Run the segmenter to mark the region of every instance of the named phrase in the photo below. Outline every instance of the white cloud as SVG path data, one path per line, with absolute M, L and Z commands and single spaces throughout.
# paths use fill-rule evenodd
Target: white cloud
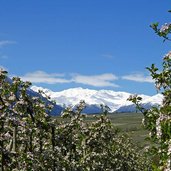
M 118 79 L 114 74 L 109 73 L 98 75 L 89 75 L 73 74 L 69 74 L 69 78 L 68 76 L 67 79 L 65 74 L 51 73 L 50 74 L 43 71 L 36 71 L 34 72 L 25 74 L 24 76 L 20 76 L 20 78 L 24 81 L 29 81 L 33 83 L 44 83 L 48 84 L 67 83 L 76 83 L 98 87 L 117 87 L 119 86 L 112 82 Z
M 82 84 L 89 85 L 97 87 L 117 87 L 119 86 L 112 82 L 118 79 L 116 76 L 110 73 L 105 73 L 107 74 L 95 75 L 88 75 L 90 76 L 86 75 L 74 74 L 72 76 L 72 81 L 76 83 L 80 83 Z
M 45 83 L 50 84 L 63 83 L 67 83 L 71 81 L 63 78 L 61 78 L 65 75 L 63 74 L 59 74 L 55 73 L 49 74 L 43 71 L 36 71 L 34 72 L 25 74 L 24 76 L 21 76 L 21 79 L 25 81 L 29 81 L 35 83 Z
M 128 75 L 122 76 L 122 79 L 127 80 L 138 82 L 143 82 L 141 83 L 145 82 L 150 83 L 154 83 L 154 82 L 150 76 L 146 76 L 143 74 L 132 74 Z
M 43 71 L 34 71 L 36 72 L 31 72 L 19 77 L 24 81 L 29 81 L 33 83 L 37 83 L 54 84 L 59 84 L 57 83 L 64 84 L 73 83 L 87 85 L 97 87 L 119 87 L 119 85 L 115 84 L 115 81 L 119 79 L 127 80 L 132 81 L 144 83 L 145 82 L 150 83 L 154 83 L 154 82 L 150 76 L 147 76 L 141 73 L 137 73 L 123 76 L 119 77 L 119 78 L 115 75 L 111 73 L 105 73 L 97 75 L 84 75 L 77 73 L 73 74 L 69 74 L 53 73 L 47 73 Z M 0 66 L 0 68 L 4 68 L 5 69 L 3 66 Z
M 16 42 L 15 41 L 5 40 L 1 40 L 0 43 L 0 48 L 11 44 L 16 44 Z

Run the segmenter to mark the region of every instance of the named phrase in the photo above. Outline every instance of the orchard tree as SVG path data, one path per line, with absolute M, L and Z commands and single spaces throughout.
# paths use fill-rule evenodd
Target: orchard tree
M 141 106 L 141 102 L 142 98 L 135 95 L 130 97 L 129 100 L 130 100 L 134 103 L 135 103 L 139 111 L 141 111 L 144 115 L 143 123 L 146 129 L 150 130 L 150 138 L 155 144 L 149 151 L 153 156 L 153 157 L 157 159 L 158 163 L 157 162 L 153 164 L 154 170 L 165 171 L 171 171 L 171 51 L 163 57 L 162 68 L 161 70 L 153 64 L 151 66 L 146 68 L 150 71 L 153 81 L 154 79 L 156 89 L 163 95 L 163 101 L 161 105 L 157 107 L 153 107 L 152 109 L 148 110 L 147 110 Z M 170 40 L 169 36 L 171 32 L 171 24 L 169 23 L 164 24 L 160 28 L 158 23 L 155 23 L 151 25 L 151 26 L 157 35 L 164 38 L 164 41 L 168 40 L 169 42 Z
M 95 122 L 87 122 L 85 119 L 86 115 L 82 115 L 82 111 L 85 106 L 85 102 L 83 101 L 78 105 L 76 109 L 66 108 L 62 113 L 61 117 L 52 118 L 49 114 L 52 107 L 51 102 L 49 105 L 39 97 L 32 97 L 28 92 L 31 83 L 27 82 L 23 82 L 20 78 L 15 77 L 11 80 L 9 79 L 6 71 L 1 70 L 0 73 L 0 171 L 16 171 L 20 170 L 25 171 L 110 171 L 151 171 L 150 160 L 132 143 L 130 139 L 121 134 L 115 129 L 110 121 L 107 117 L 107 108 L 103 107 L 102 115 L 96 116 Z

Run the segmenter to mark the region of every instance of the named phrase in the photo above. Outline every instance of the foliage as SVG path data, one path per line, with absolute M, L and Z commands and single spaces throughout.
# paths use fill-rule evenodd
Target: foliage
M 51 118 L 48 114 L 52 107 L 41 100 L 40 97 L 32 97 L 27 93 L 31 83 L 27 82 L 23 82 L 20 78 L 13 78 L 12 81 L 8 79 L 6 71 L 1 70 L 0 73 L 0 168 L 1 171 L 19 170 L 46 171 L 76 171 L 83 170 L 87 171 L 94 170 L 125 170 L 129 171 L 150 170 L 150 164 L 146 157 L 141 154 L 142 152 L 135 148 L 131 141 L 123 135 L 120 135 L 116 129 L 114 129 L 110 121 L 107 117 L 107 112 L 106 108 L 103 108 L 103 115 L 97 116 L 97 120 L 90 123 L 85 122 L 85 115 L 81 114 L 85 104 L 84 102 L 80 102 L 75 111 L 70 108 L 66 108 L 63 112 L 60 120 Z
M 162 69 L 160 72 L 159 69 L 153 64 L 152 63 L 151 67 L 147 67 L 151 74 L 152 78 L 155 82 L 156 89 L 163 94 L 163 101 L 161 106 L 155 107 L 149 110 L 144 109 L 141 105 L 141 98 L 136 95 L 130 97 L 129 100 L 133 102 L 137 106 L 138 110 L 142 112 L 144 116 L 143 122 L 146 129 L 150 130 L 150 138 L 155 144 L 151 149 L 150 147 L 149 151 L 157 161 L 154 165 L 154 170 L 170 171 L 171 169 L 171 52 L 170 52 L 164 56 L 162 65 Z M 151 26 L 154 30 L 159 36 L 164 38 L 164 42 L 166 40 L 171 40 L 169 39 L 169 35 L 171 32 L 171 24 L 166 24 L 164 25 L 160 28 L 158 28 L 158 23 L 156 23 L 151 25 Z
M 169 33 L 170 35 L 171 31 L 171 24 L 170 23 L 166 23 L 160 27 L 159 28 L 159 23 L 157 22 L 158 23 L 153 23 L 151 26 L 151 27 L 155 32 L 157 35 L 164 38 L 164 42 L 166 40 L 170 40 L 170 38 L 168 36 Z

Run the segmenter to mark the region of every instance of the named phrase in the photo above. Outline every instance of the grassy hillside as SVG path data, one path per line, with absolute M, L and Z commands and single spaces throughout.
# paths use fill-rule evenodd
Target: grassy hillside
M 139 144 L 141 145 L 145 145 L 147 143 L 144 139 L 148 136 L 148 131 L 145 130 L 142 124 L 143 115 L 138 113 L 118 113 L 120 114 L 115 114 L 109 115 L 109 117 L 114 125 L 119 128 L 121 129 L 121 131 L 127 132 L 130 136 L 135 141 Z
M 139 113 L 116 113 L 112 114 L 109 114 L 108 116 L 114 126 L 118 128 L 123 132 L 127 133 L 133 140 L 134 141 L 140 145 L 145 145 L 147 143 L 144 139 L 148 136 L 148 131 L 147 131 L 143 128 L 142 123 L 143 115 Z M 88 114 L 87 121 L 91 122 L 92 121 L 96 119 L 92 116 L 94 115 L 89 115 Z
M 121 131 L 122 134 L 123 132 L 128 134 L 128 136 L 132 138 L 134 142 L 141 146 L 148 144 L 149 143 L 145 141 L 145 139 L 148 135 L 148 131 L 145 130 L 142 125 L 142 121 L 143 115 L 139 113 L 112 113 L 114 114 L 109 114 L 108 117 L 111 121 L 113 125 Z M 91 122 L 96 120 L 96 118 L 92 115 L 87 115 L 86 120 L 87 122 Z M 59 119 L 61 119 L 60 117 Z

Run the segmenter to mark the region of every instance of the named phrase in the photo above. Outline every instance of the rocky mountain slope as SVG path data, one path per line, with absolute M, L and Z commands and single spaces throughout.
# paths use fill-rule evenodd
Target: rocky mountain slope
M 79 88 L 73 88 L 65 90 L 59 92 L 55 92 L 48 89 L 42 88 L 43 87 L 32 86 L 31 89 L 36 92 L 38 92 L 38 90 L 42 90 L 44 92 L 54 100 L 56 101 L 57 105 L 62 106 L 60 107 L 73 106 L 77 105 L 81 100 L 84 100 L 87 105 L 83 112 L 88 113 L 99 113 L 101 110 L 100 104 L 106 105 L 110 108 L 110 112 L 134 112 L 136 111 L 135 106 L 131 102 L 127 101 L 128 97 L 132 94 L 125 92 L 117 92 L 110 90 L 95 90 Z M 149 108 L 152 106 L 160 105 L 162 102 L 162 98 L 163 98 L 161 94 L 157 94 L 153 96 L 149 96 L 141 94 L 142 99 L 143 97 L 142 104 L 145 108 Z

